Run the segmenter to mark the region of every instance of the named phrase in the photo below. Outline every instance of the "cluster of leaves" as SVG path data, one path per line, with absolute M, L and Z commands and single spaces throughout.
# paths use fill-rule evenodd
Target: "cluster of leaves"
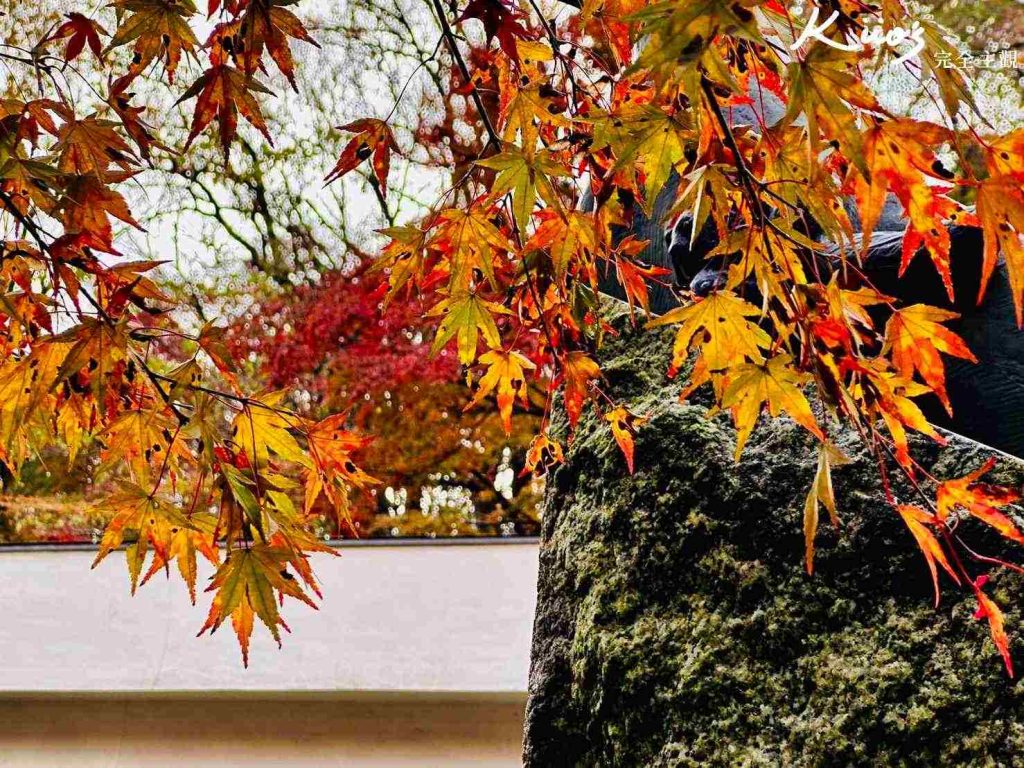
M 124 185 L 160 155 L 177 153 L 158 139 L 137 94 L 158 78 L 182 101 L 196 100 L 187 146 L 215 120 L 225 153 L 236 136 L 238 113 L 265 134 L 258 98 L 270 92 L 257 78 L 272 62 L 288 82 L 294 80 L 291 40 L 312 41 L 287 0 L 213 0 L 204 19 L 191 0 L 117 0 L 89 14 L 70 13 L 31 48 L 2 43 L 0 57 L 12 72 L 20 73 L 19 95 L 0 102 L 0 208 L 5 230 L 0 246 L 0 271 L 4 286 L 0 373 L 0 455 L 6 480 L 16 479 L 27 461 L 61 442 L 71 462 L 86 448 L 99 454 L 97 475 L 117 484 L 116 493 L 100 502 L 108 523 L 95 561 L 124 546 L 133 589 L 175 562 L 195 602 L 198 554 L 216 564 L 212 605 L 204 631 L 231 620 L 246 659 L 255 616 L 278 638 L 284 624 L 278 604 L 287 596 L 311 604 L 319 590 L 308 561 L 309 552 L 329 551 L 314 533 L 319 516 L 346 516 L 351 488 L 374 482 L 352 460 L 368 441 L 352 432 L 344 415 L 312 421 L 282 407 L 284 393 L 248 393 L 240 388 L 223 330 L 208 324 L 193 333 L 174 312 L 177 303 L 156 282 L 158 263 L 126 261 L 115 248 L 115 226 L 139 227 L 123 195 Z M 194 78 L 190 87 L 175 91 L 183 72 Z M 195 30 L 213 27 L 203 44 Z
M 350 523 L 357 529 L 411 535 L 514 531 L 521 534 L 536 532 L 534 497 L 529 477 L 514 477 L 509 487 L 499 487 L 499 472 L 507 456 L 508 467 L 521 470 L 545 400 L 539 387 L 529 393 L 529 409 L 520 413 L 510 434 L 512 401 L 501 394 L 499 407 L 474 399 L 462 382 L 463 374 L 455 355 L 430 353 L 430 341 L 437 329 L 438 319 L 425 316 L 430 304 L 425 295 L 396 303 L 382 314 L 381 303 L 387 290 L 387 276 L 368 262 L 355 269 L 325 273 L 316 284 L 281 292 L 257 304 L 229 329 L 228 342 L 236 359 L 256 359 L 260 375 L 273 389 L 296 388 L 314 413 L 347 412 L 352 426 L 375 439 L 361 454 L 361 465 L 382 484 L 353 500 Z M 422 496 L 425 490 L 441 488 L 465 491 L 472 497 L 468 518 L 454 509 L 448 517 Z M 386 489 L 403 492 L 400 505 L 387 501 Z
M 921 492 L 916 505 L 891 496 L 895 518 L 906 522 L 937 578 L 936 562 L 957 582 L 970 585 L 1012 674 L 1002 614 L 964 563 L 955 529 L 966 514 L 1019 542 L 1021 533 L 1002 509 L 1018 496 L 978 482 L 986 467 L 968 477 L 951 480 L 928 476 L 910 455 L 909 431 L 943 441 L 914 400 L 931 392 L 949 409 L 942 354 L 974 360 L 963 341 L 944 325 L 955 313 L 926 305 L 903 306 L 874 288 L 860 266 L 888 193 L 897 197 L 907 217 L 901 272 L 916 258 L 930 258 L 952 300 L 949 224 L 981 227 L 985 238 L 982 297 L 1000 257 L 1005 260 L 1019 324 L 1024 318 L 1024 130 L 995 136 L 978 112 L 963 73 L 938 62 L 956 49 L 934 22 L 898 0 L 811 4 L 834 23 L 805 36 L 809 20 L 774 0 L 679 1 L 591 0 L 553 15 L 532 3 L 472 0 L 454 18 L 438 3 L 435 9 L 470 112 L 488 134 L 484 154 L 425 218 L 394 233 L 380 260 L 389 268 L 390 297 L 434 292 L 433 313 L 441 318 L 434 347 L 453 346 L 461 363 L 475 373 L 479 398 L 496 389 L 508 403 L 535 378 L 549 381 L 548 394 L 561 391 L 571 433 L 588 403 L 607 421 L 632 471 L 634 436 L 644 417 L 605 393 L 595 352 L 606 332 L 596 292 L 601 274 L 615 272 L 633 310 L 646 310 L 648 282 L 665 280 L 664 271 L 639 261 L 645 243 L 613 236 L 640 210 L 648 214 L 674 174 L 683 178 L 668 206 L 672 214 L 693 213 L 694 235 L 712 221 L 722 242 L 709 256 L 727 257 L 723 286 L 701 300 L 676 289 L 682 305 L 648 325 L 679 325 L 670 376 L 691 358 L 696 363 L 680 397 L 706 386 L 737 425 L 737 459 L 762 413 L 791 416 L 820 442 L 818 471 L 805 505 L 806 567 L 810 573 L 820 505 L 838 522 L 830 472 L 845 459 L 829 438 L 830 429 L 851 424 L 873 450 L 883 474 L 893 460 Z M 886 110 L 868 85 L 867 72 L 907 51 L 860 44 L 875 27 L 897 35 L 912 22 L 921 26 L 927 45 L 902 63 L 945 113 L 945 125 L 917 120 Z M 355 134 L 329 180 L 369 160 L 380 188 L 386 188 L 390 135 L 386 121 L 365 118 L 345 127 Z M 768 91 L 786 110 L 772 125 L 732 126 L 725 114 L 734 105 L 757 103 Z M 545 419 L 530 451 L 530 467 L 541 472 L 564 452 Z M 839 246 L 841 265 L 821 270 L 822 239 Z M 540 367 L 521 353 L 527 343 L 545 354 Z M 852 200 L 864 232 L 858 240 L 847 209 Z M 942 146 L 958 160 L 953 171 L 938 160 Z M 468 58 L 460 40 L 482 40 Z M 498 105 L 489 110 L 485 95 L 497 89 Z

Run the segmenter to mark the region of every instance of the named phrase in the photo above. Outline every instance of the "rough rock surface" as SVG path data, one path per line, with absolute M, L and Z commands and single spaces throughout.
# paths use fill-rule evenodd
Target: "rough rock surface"
M 548 481 L 524 752 L 526 766 L 1024 766 L 1024 685 L 1009 679 L 984 623 L 973 621 L 974 599 L 943 576 L 942 604 L 935 610 L 928 568 L 905 526 L 884 500 L 879 474 L 851 434 L 837 440 L 854 462 L 833 472 L 843 526 L 835 533 L 823 516 L 814 577 L 803 571 L 802 504 L 814 470 L 814 448 L 800 428 L 782 419 L 756 429 L 738 466 L 733 462 L 734 434 L 724 417 L 708 418 L 704 405 L 677 403 L 678 384 L 665 379 L 672 332 L 626 332 L 605 347 L 604 358 L 610 389 L 652 418 L 637 438 L 636 474 L 630 477 L 605 425 L 586 415 L 565 463 Z M 937 477 L 956 477 L 978 467 L 992 452 L 957 437 L 944 448 L 922 440 L 915 453 Z M 1018 573 L 998 572 L 990 583 L 991 593 L 1005 609 L 1019 671 L 1024 671 L 1019 606 L 1024 580 Z M 957 531 L 978 551 L 1000 553 L 1000 543 L 970 520 Z M 1005 458 L 989 479 L 1021 486 L 1024 467 Z M 914 501 L 910 488 L 895 484 L 902 500 Z

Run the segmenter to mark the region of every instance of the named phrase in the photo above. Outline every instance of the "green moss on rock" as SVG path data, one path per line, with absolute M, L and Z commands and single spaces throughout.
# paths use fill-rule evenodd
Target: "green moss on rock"
M 619 320 L 622 333 L 605 347 L 603 360 L 612 391 L 652 417 L 637 437 L 636 474 L 630 477 L 606 426 L 587 415 L 565 462 L 550 478 L 546 501 L 524 757 L 527 766 L 1024 766 L 1024 688 L 1008 678 L 984 624 L 972 620 L 973 598 L 946 580 L 941 607 L 934 609 L 930 576 L 909 533 L 883 497 L 878 470 L 851 433 L 836 441 L 855 463 L 835 470 L 834 478 L 843 526 L 837 533 L 825 525 L 819 533 L 815 576 L 803 571 L 802 506 L 817 456 L 805 432 L 788 420 L 776 420 L 755 430 L 739 466 L 733 462 L 734 432 L 724 418 L 707 418 L 707 403 L 677 403 L 678 384 L 665 379 L 672 333 L 635 333 Z M 916 456 L 939 476 L 959 476 L 979 466 L 991 452 L 955 437 L 946 448 L 920 440 Z M 992 581 L 1013 635 L 1019 626 L 1018 600 L 1024 581 L 1018 574 L 998 573 Z M 976 549 L 999 553 L 1001 542 L 968 521 L 960 529 Z M 994 481 L 1021 486 L 1023 466 L 1007 459 L 991 474 Z M 912 502 L 912 490 L 896 484 L 897 496 Z M 1013 651 L 1024 667 L 1017 638 Z

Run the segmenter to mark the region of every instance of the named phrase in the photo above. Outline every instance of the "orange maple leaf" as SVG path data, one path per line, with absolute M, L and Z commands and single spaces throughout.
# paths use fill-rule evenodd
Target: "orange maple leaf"
M 944 522 L 957 507 L 962 508 L 975 517 L 994 528 L 1005 537 L 1020 543 L 1024 543 L 1024 536 L 1008 516 L 998 511 L 998 509 L 1014 502 L 1020 498 L 1018 493 L 1008 488 L 977 482 L 980 477 L 993 469 L 996 463 L 995 458 L 990 458 L 977 470 L 959 479 L 943 481 L 937 489 L 937 517 Z
M 477 405 L 490 393 L 496 390 L 496 398 L 503 427 L 507 436 L 511 433 L 511 418 L 514 401 L 518 397 L 524 405 L 528 405 L 525 375 L 525 370 L 532 370 L 536 367 L 534 363 L 514 350 L 490 350 L 479 357 L 479 362 L 488 366 L 487 370 L 480 380 L 478 389 L 472 400 L 463 410 L 468 410 Z
M 952 415 L 952 409 L 945 386 L 945 371 L 940 352 L 977 363 L 977 359 L 959 336 L 941 324 L 959 317 L 957 313 L 922 304 L 918 304 L 895 311 L 887 323 L 884 352 L 891 350 L 893 363 L 903 377 L 912 378 L 915 370 L 920 373 L 923 380 L 936 394 L 948 412 Z
M 629 473 L 634 474 L 634 436 L 638 427 L 645 423 L 646 419 L 633 413 L 623 406 L 618 406 L 605 414 L 605 420 L 609 422 L 614 437 L 626 460 Z
M 1009 640 L 1005 630 L 1003 613 L 996 603 L 982 591 L 982 587 L 987 583 L 988 578 L 985 574 L 975 580 L 972 585 L 978 602 L 978 607 L 973 617 L 978 620 L 984 618 L 988 620 L 991 637 L 1002 657 L 1010 678 L 1014 676 L 1012 661 L 1009 650 Z
M 933 533 L 931 527 L 943 525 L 941 521 L 929 512 L 913 505 L 898 505 L 897 510 L 913 535 L 926 559 L 932 577 L 935 596 L 935 607 L 939 605 L 940 593 L 936 563 L 946 571 L 956 584 L 960 585 L 960 580 L 950 564 L 940 543 Z
M 569 353 L 562 358 L 562 373 L 560 378 L 564 381 L 565 395 L 565 406 L 570 426 L 575 428 L 581 414 L 584 400 L 588 396 L 591 382 L 600 378 L 601 374 L 599 366 L 583 352 L 574 351 Z
M 251 77 L 226 64 L 220 64 L 209 69 L 184 93 L 177 104 L 198 96 L 189 134 L 185 145 L 187 149 L 203 129 L 217 117 L 222 149 L 227 156 L 237 129 L 237 119 L 239 112 L 251 124 L 258 129 L 272 146 L 273 142 L 253 92 L 271 94 L 270 90 Z

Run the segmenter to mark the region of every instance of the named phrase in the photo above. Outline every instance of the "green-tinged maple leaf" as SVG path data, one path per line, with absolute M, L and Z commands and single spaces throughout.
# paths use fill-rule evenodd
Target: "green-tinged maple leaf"
M 293 597 L 316 609 L 316 605 L 303 590 L 299 583 L 285 568 L 291 556 L 287 550 L 263 544 L 254 544 L 248 547 L 232 549 L 215 574 L 207 591 L 216 591 L 207 619 L 199 633 L 216 631 L 226 619 L 231 618 L 242 652 L 244 665 L 248 666 L 248 653 L 253 624 L 253 615 L 259 618 L 280 646 L 280 627 L 286 626 L 279 612 L 277 595 Z
M 490 220 L 486 211 L 477 205 L 468 210 L 456 209 L 447 209 L 439 217 L 440 224 L 430 244 L 447 254 L 451 276 L 450 284 L 453 290 L 466 289 L 475 281 L 474 271 L 478 270 L 492 286 L 496 285 L 494 262 L 497 255 L 511 250 L 512 246 L 507 239 Z
M 496 302 L 484 300 L 474 293 L 458 293 L 444 299 L 431 309 L 429 315 L 443 315 L 430 352 L 434 355 L 453 338 L 457 338 L 457 345 L 460 363 L 467 365 L 476 360 L 479 335 L 482 335 L 486 344 L 492 349 L 499 347 L 501 343 L 500 334 L 494 319 L 495 314 L 509 314 L 509 310 Z
M 415 226 L 398 226 L 380 230 L 380 233 L 392 239 L 370 269 L 376 270 L 381 269 L 387 270 L 389 289 L 385 302 L 385 308 L 392 302 L 399 291 L 406 286 L 418 286 L 424 272 L 424 256 L 427 233 Z
M 557 194 L 549 178 L 566 174 L 549 152 L 524 151 L 514 145 L 507 145 L 501 154 L 477 162 L 478 165 L 498 171 L 490 193 L 492 199 L 498 199 L 507 193 L 512 192 L 512 209 L 519 232 L 525 236 L 538 195 L 548 206 L 561 213 L 562 207 Z
M 807 132 L 812 149 L 819 150 L 824 141 L 834 141 L 836 148 L 866 176 L 870 173 L 862 132 L 854 109 L 882 111 L 872 92 L 866 85 L 856 71 L 857 58 L 855 53 L 838 50 L 822 43 L 813 43 L 806 53 L 789 64 L 788 78 L 790 83 L 788 109 L 781 124 L 788 125 L 801 114 L 806 116 Z
M 286 393 L 282 391 L 247 401 L 232 423 L 232 438 L 239 451 L 243 452 L 259 467 L 264 467 L 269 461 L 271 452 L 284 460 L 308 466 L 310 461 L 308 456 L 300 447 L 292 432 L 302 426 L 302 420 L 280 406 Z
M 813 574 L 813 567 L 815 548 L 815 538 L 818 528 L 819 506 L 824 506 L 828 513 L 833 526 L 838 527 L 839 521 L 832 482 L 831 471 L 832 466 L 838 466 L 849 463 L 850 459 L 843 454 L 837 447 L 828 442 L 820 442 L 818 448 L 818 459 L 814 479 L 806 497 L 804 506 L 803 527 L 805 542 L 805 567 L 808 574 Z
M 648 211 L 672 173 L 683 161 L 687 142 L 692 140 L 695 134 L 689 126 L 684 112 L 671 114 L 653 105 L 635 106 L 627 111 L 601 116 L 594 121 L 594 144 L 598 147 L 608 147 L 616 157 L 616 168 L 621 169 L 641 168 L 644 175 L 644 201 Z
M 548 95 L 543 84 L 534 84 L 523 87 L 514 87 L 511 98 L 504 104 L 499 117 L 499 124 L 504 126 L 501 132 L 502 141 L 515 144 L 518 136 L 520 146 L 533 149 L 537 144 L 541 127 L 571 128 L 572 122 L 560 113 L 560 109 L 553 95 Z

